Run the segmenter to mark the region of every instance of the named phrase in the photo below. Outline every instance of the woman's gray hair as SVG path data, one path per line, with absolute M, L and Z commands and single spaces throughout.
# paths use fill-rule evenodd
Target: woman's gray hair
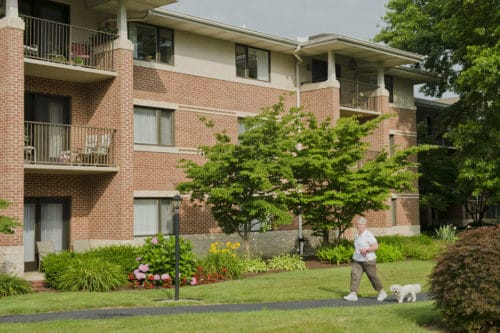
M 357 222 L 359 224 L 366 225 L 367 223 L 367 219 L 364 217 L 360 217 Z

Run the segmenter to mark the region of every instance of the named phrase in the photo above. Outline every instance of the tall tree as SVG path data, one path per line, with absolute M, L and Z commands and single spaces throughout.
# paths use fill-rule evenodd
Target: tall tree
M 426 59 L 418 66 L 441 75 L 442 80 L 427 84 L 423 89 L 428 95 L 439 96 L 447 90 L 455 92 L 461 99 L 446 112 L 443 123 L 447 132 L 446 137 L 450 139 L 456 151 L 452 157 L 456 162 L 458 170 L 456 184 L 460 200 L 476 222 L 480 222 L 489 205 L 500 201 L 500 113 L 500 77 L 499 73 L 500 61 L 500 3 L 496 0 L 390 0 L 387 5 L 388 10 L 384 19 L 387 24 L 375 38 L 375 41 L 383 41 L 391 46 L 426 55 Z

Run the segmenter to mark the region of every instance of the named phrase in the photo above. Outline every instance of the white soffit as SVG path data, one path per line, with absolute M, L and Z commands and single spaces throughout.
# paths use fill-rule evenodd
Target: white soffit
M 216 39 L 229 41 L 254 47 L 282 53 L 289 54 L 297 47 L 297 43 L 293 40 L 279 37 L 246 29 L 220 23 L 171 11 L 155 9 L 149 12 L 149 15 L 144 19 L 145 23 L 167 27 L 176 30 L 184 31 L 199 35 L 205 36 Z
M 160 7 L 177 2 L 177 0 L 126 0 L 125 3 L 128 13 L 144 13 L 149 10 Z M 104 12 L 111 14 L 116 14 L 118 9 L 119 1 L 117 0 L 86 0 L 86 5 L 88 9 Z

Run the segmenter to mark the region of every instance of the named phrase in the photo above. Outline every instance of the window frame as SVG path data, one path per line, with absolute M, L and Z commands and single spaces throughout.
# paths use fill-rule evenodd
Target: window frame
M 175 109 L 169 109 L 143 106 L 139 105 L 134 105 L 134 144 L 147 145 L 154 146 L 171 147 L 175 146 Z M 155 143 L 139 142 L 136 141 L 136 131 L 137 129 L 135 125 L 136 117 L 136 109 L 149 110 L 156 112 L 155 120 L 156 130 L 156 139 Z M 169 130 L 170 136 L 169 140 L 172 144 L 162 144 L 162 112 L 166 112 L 171 114 L 170 119 L 170 126 Z
M 271 82 L 271 51 L 263 49 L 249 46 L 242 44 L 235 44 L 235 73 L 237 77 L 238 77 L 266 82 Z M 249 49 L 266 52 L 267 54 L 267 79 L 258 79 L 258 71 L 255 79 L 254 77 L 250 77 L 249 72 L 250 74 L 249 67 Z M 238 48 L 244 48 L 244 53 L 245 59 L 244 63 L 245 65 L 244 72 L 243 76 L 238 74 Z
M 174 202 L 173 198 L 167 197 L 135 197 L 134 200 L 134 214 L 133 237 L 146 237 L 153 236 L 157 234 L 168 235 L 174 235 L 174 217 L 175 211 Z M 136 233 L 136 220 L 135 216 L 136 212 L 136 201 L 155 201 L 156 209 L 157 219 L 155 227 L 156 231 L 152 233 Z M 163 211 L 162 202 L 167 202 L 170 207 L 166 207 L 171 211 L 170 219 L 167 215 L 165 226 L 166 230 L 162 230 L 162 222 L 163 218 L 162 211 Z
M 128 25 L 129 37 L 132 24 L 133 25 L 138 26 L 142 26 L 155 29 L 155 54 L 154 59 L 150 60 L 143 58 L 136 57 L 137 45 L 134 42 L 134 47 L 136 50 L 134 50 L 134 60 L 147 61 L 151 61 L 157 63 L 163 64 L 174 65 L 175 45 L 175 30 L 165 27 L 147 24 L 142 23 L 138 22 L 129 22 Z M 170 39 L 171 44 L 170 49 L 171 47 L 171 55 L 167 62 L 161 61 L 161 52 L 160 41 L 161 31 L 165 31 L 171 35 L 171 41 Z

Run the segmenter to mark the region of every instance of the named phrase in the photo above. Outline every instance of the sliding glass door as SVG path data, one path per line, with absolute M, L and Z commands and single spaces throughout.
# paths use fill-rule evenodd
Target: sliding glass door
M 69 199 L 37 198 L 25 199 L 24 210 L 24 251 L 25 271 L 35 270 L 39 267 L 38 254 L 36 250 L 36 242 L 41 241 L 51 241 L 54 246 L 54 251 L 59 252 L 68 249 L 69 245 Z

